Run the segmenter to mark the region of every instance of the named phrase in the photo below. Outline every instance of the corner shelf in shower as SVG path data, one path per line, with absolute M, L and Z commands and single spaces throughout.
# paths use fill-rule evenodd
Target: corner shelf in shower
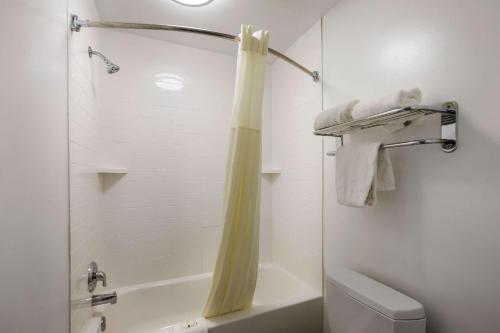
M 351 134 L 357 131 L 380 126 L 386 125 L 395 121 L 400 122 L 407 126 L 420 116 L 424 116 L 434 114 L 441 114 L 441 138 L 433 139 L 422 139 L 386 144 L 382 144 L 380 148 L 391 148 L 418 145 L 431 144 L 441 144 L 441 149 L 447 153 L 455 151 L 457 147 L 457 134 L 458 104 L 453 101 L 444 103 L 441 107 L 425 106 L 420 105 L 407 107 L 391 110 L 360 119 L 342 123 L 314 131 L 314 135 L 338 137 L 342 139 L 344 134 Z M 328 152 L 327 156 L 335 156 L 335 152 Z
M 263 175 L 268 174 L 272 175 L 275 174 L 281 174 L 282 170 L 281 168 L 273 167 L 265 167 L 264 169 L 263 167 L 261 172 Z
M 105 175 L 108 174 L 127 174 L 129 169 L 117 167 L 100 167 L 96 169 L 96 173 Z

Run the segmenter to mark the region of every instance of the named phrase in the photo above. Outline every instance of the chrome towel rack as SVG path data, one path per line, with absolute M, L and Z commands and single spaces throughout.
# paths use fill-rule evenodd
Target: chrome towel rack
M 395 121 L 402 121 L 405 126 L 409 126 L 417 117 L 433 114 L 441 114 L 441 138 L 433 139 L 420 139 L 408 141 L 385 144 L 381 144 L 381 149 L 432 144 L 441 144 L 441 149 L 445 152 L 449 153 L 457 150 L 457 135 L 458 103 L 454 101 L 443 103 L 442 108 L 429 106 L 413 106 L 395 109 L 384 112 L 364 118 L 338 124 L 314 131 L 314 135 L 340 137 L 343 145 L 343 135 L 350 134 L 354 131 L 385 125 Z M 335 152 L 328 152 L 326 156 L 335 156 Z

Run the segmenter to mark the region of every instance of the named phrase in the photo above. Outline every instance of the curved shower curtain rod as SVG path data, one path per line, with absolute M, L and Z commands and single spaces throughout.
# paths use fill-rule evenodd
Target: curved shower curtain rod
M 142 23 L 109 22 L 85 20 L 82 20 L 76 15 L 71 15 L 71 30 L 74 31 L 79 32 L 82 27 L 97 28 L 133 29 L 150 30 L 171 31 L 184 32 L 205 35 L 230 40 L 238 43 L 240 40 L 239 36 L 219 32 L 215 31 L 185 26 L 173 25 L 146 24 Z M 297 68 L 309 75 L 315 82 L 319 81 L 319 73 L 316 71 L 312 71 L 288 57 L 282 53 L 271 48 L 270 47 L 268 52 Z

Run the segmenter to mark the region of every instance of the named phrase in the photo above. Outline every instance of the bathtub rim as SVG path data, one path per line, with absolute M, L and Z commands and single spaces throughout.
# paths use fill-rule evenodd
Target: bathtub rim
M 298 292 L 289 298 L 266 304 L 255 304 L 250 308 L 212 318 L 204 318 L 200 315 L 192 320 L 203 321 L 208 329 L 232 323 L 240 320 L 254 317 L 262 314 L 289 307 L 305 302 L 317 300 L 323 298 L 323 294 L 284 268 L 274 263 L 259 263 L 259 270 L 273 270 L 282 272 L 300 286 Z M 115 290 L 118 295 L 118 303 L 121 297 L 143 290 L 160 287 L 171 286 L 177 284 L 198 281 L 202 279 L 212 279 L 213 273 L 209 272 L 164 280 L 143 283 L 122 287 L 115 289 L 108 289 L 104 292 Z M 112 304 L 107 304 L 98 306 L 93 309 L 93 315 L 89 320 L 91 321 L 106 315 L 107 311 Z M 84 330 L 86 333 L 91 331 Z M 174 325 L 180 322 L 170 324 Z

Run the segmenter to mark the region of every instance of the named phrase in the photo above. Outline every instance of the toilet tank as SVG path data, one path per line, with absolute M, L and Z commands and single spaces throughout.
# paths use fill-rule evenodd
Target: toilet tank
M 336 333 L 424 333 L 426 324 L 425 313 L 422 304 L 411 298 L 385 285 L 356 272 L 343 268 L 337 268 L 326 278 L 325 285 L 326 292 L 325 305 L 325 332 Z

